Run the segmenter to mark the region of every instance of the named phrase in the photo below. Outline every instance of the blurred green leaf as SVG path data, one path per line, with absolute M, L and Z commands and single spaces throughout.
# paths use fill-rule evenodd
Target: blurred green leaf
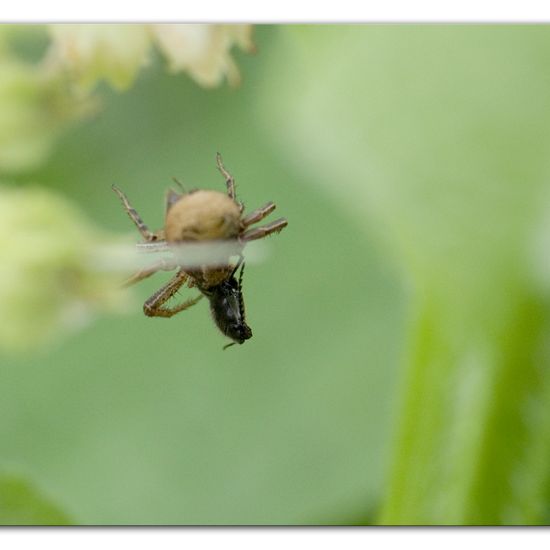
M 68 525 L 72 523 L 68 516 L 58 507 L 42 495 L 33 484 L 17 476 L 0 474 L 0 525 L 10 525 L 14 526 L 29 525 Z
M 287 27 L 283 30 L 285 50 L 277 50 L 270 62 L 272 78 L 267 80 L 259 111 L 284 152 L 343 205 L 361 222 L 365 231 L 377 234 L 411 285 L 410 343 L 403 383 L 403 404 L 381 522 L 396 524 L 493 524 L 544 523 L 547 519 L 550 446 L 550 374 L 550 362 L 545 346 L 549 324 L 547 286 L 540 286 L 534 267 L 540 259 L 533 245 L 548 214 L 550 167 L 547 151 L 550 144 L 550 103 L 549 99 L 550 29 L 546 27 L 406 26 Z M 278 94 L 268 93 L 276 84 Z

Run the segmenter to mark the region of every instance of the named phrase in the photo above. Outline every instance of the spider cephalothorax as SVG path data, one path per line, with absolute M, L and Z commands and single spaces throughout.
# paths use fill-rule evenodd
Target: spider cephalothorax
M 214 320 L 222 332 L 236 343 L 241 344 L 252 336 L 251 329 L 246 325 L 242 292 L 242 266 L 238 283 L 234 275 L 243 260 L 242 251 L 246 243 L 280 231 L 288 224 L 284 217 L 263 226 L 252 228 L 253 224 L 259 222 L 276 208 L 272 201 L 244 216 L 244 205 L 236 200 L 234 178 L 226 171 L 219 153 L 216 158 L 218 167 L 226 182 L 227 193 L 208 190 L 178 191 L 170 190 L 167 195 L 164 228 L 156 232 L 150 231 L 126 197 L 117 187 L 113 186 L 114 191 L 118 194 L 128 214 L 137 227 L 147 246 L 161 249 L 176 250 L 181 244 L 197 242 L 230 242 L 236 245 L 232 249 L 232 255 L 237 254 L 239 258 L 238 264 L 231 263 L 228 255 L 226 260 L 215 264 L 188 266 L 179 261 L 176 253 L 174 260 L 162 259 L 153 265 L 134 274 L 125 284 L 133 284 L 159 271 L 178 270 L 173 278 L 144 303 L 145 315 L 157 317 L 170 317 L 195 304 L 203 295 L 209 299 Z M 172 307 L 165 304 L 186 282 L 189 287 L 195 287 L 202 293 L 198 296 Z

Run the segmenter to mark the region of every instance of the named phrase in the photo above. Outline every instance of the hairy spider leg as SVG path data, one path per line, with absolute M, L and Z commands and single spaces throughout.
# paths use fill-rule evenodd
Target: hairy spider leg
M 223 164 L 221 155 L 217 152 L 216 157 L 217 166 L 219 170 L 223 176 L 226 182 L 228 196 L 238 204 L 241 215 L 244 209 L 244 204 L 236 199 L 235 185 L 235 181 L 233 177 L 226 169 Z
M 239 274 L 238 286 L 239 288 L 239 307 L 241 316 L 244 322 L 245 318 L 245 309 L 243 297 L 242 292 L 242 284 L 244 268 L 245 264 L 243 260 L 242 265 Z
M 185 193 L 186 192 L 180 193 L 178 193 L 172 189 L 169 189 L 166 195 L 166 204 L 165 208 L 166 214 L 174 204 L 180 200 Z
M 240 312 L 244 322 L 245 317 L 245 313 L 244 302 L 242 295 L 242 285 L 243 273 L 245 264 L 244 261 L 244 257 L 240 254 L 239 260 L 231 275 L 232 278 L 239 267 L 241 267 L 239 275 L 238 283 L 239 291 L 239 306 Z M 223 346 L 223 350 L 236 344 L 236 342 L 232 342 Z
M 259 239 L 280 231 L 289 224 L 285 218 L 280 218 L 264 226 L 259 227 L 247 230 L 241 235 L 240 240 L 245 242 Z
M 236 272 L 239 268 L 240 267 L 244 268 L 244 257 L 242 253 L 240 253 L 236 265 L 234 266 L 230 276 L 228 277 L 230 278 L 234 276 Z M 242 278 L 242 268 L 241 270 L 241 280 Z
M 190 307 L 198 302 L 203 296 L 202 294 L 192 299 L 187 300 L 179 305 L 173 307 L 163 306 L 171 298 L 188 279 L 188 275 L 184 272 L 181 269 L 166 285 L 152 295 L 144 304 L 143 308 L 145 315 L 153 317 L 170 317 Z
M 131 205 L 127 197 L 119 188 L 112 184 L 112 189 L 119 197 L 126 211 L 130 218 L 134 223 L 145 241 L 150 242 L 158 240 L 159 236 L 156 234 L 150 231 L 137 212 Z
M 145 253 L 153 253 L 169 251 L 170 247 L 167 242 L 163 239 L 164 240 L 159 240 L 151 242 L 136 243 L 136 247 L 140 252 Z
M 187 192 L 183 184 L 179 179 L 174 176 L 172 176 L 172 180 L 177 184 L 181 191 L 181 193 L 182 195 L 187 193 Z
M 243 228 L 246 228 L 251 225 L 260 221 L 266 217 L 275 210 L 276 206 L 274 202 L 268 202 L 268 203 L 246 215 L 241 221 Z
M 216 160 L 218 168 L 224 178 L 226 182 L 227 189 L 228 195 L 231 199 L 235 200 L 236 197 L 235 192 L 235 181 L 233 177 L 225 168 L 223 164 L 222 158 L 219 152 L 216 155 Z
M 159 271 L 171 271 L 179 267 L 175 260 L 162 259 L 157 262 L 149 267 L 142 269 L 131 276 L 123 283 L 122 287 L 127 287 L 132 285 L 142 280 L 151 276 Z
M 222 157 L 219 153 L 216 153 L 216 164 L 218 165 L 218 169 L 222 174 L 225 179 L 225 183 L 227 186 L 227 194 L 229 198 L 234 200 L 239 206 L 239 211 L 242 215 L 244 208 L 244 203 L 237 201 L 237 195 L 235 192 L 235 178 L 228 172 L 223 164 Z

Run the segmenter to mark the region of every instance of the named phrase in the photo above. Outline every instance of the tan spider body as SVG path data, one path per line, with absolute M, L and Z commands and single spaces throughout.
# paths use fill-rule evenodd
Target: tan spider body
M 182 266 L 177 260 L 169 261 L 164 259 L 130 277 L 125 284 L 133 284 L 161 270 L 165 271 L 178 270 L 173 278 L 145 302 L 144 311 L 147 316 L 169 317 L 193 305 L 206 295 L 209 299 L 214 320 L 222 332 L 239 344 L 253 335 L 245 322 L 242 294 L 242 272 L 243 262 L 242 251 L 248 241 L 259 239 L 282 230 L 287 224 L 286 219 L 280 218 L 266 225 L 254 228 L 249 227 L 262 220 L 276 208 L 272 201 L 243 217 L 244 206 L 236 200 L 234 179 L 226 170 L 218 153 L 216 160 L 218 167 L 226 182 L 227 193 L 205 190 L 178 193 L 170 189 L 167 196 L 164 228 L 156 232 L 151 232 L 123 193 L 116 186 L 112 187 L 120 198 L 128 214 L 137 227 L 144 240 L 144 245 L 170 249 L 184 243 L 215 241 L 227 241 L 236 243 L 239 260 L 236 265 L 229 262 L 219 265 L 203 265 L 191 268 Z M 171 308 L 165 304 L 186 282 L 189 287 L 195 287 L 202 293 L 198 296 Z M 242 265 L 238 283 L 234 276 L 237 269 Z

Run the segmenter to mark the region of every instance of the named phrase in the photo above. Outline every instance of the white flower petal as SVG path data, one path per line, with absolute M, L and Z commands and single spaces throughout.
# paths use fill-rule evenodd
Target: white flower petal
M 154 37 L 160 49 L 168 59 L 170 70 L 175 71 L 187 71 L 201 86 L 212 87 L 220 84 L 225 76 L 231 85 L 238 84 L 240 79 L 238 69 L 230 54 L 231 48 L 236 45 L 245 50 L 252 51 L 254 46 L 251 37 L 252 29 L 250 25 L 185 24 L 184 24 L 157 24 L 151 25 Z
M 89 89 L 95 85 L 98 80 L 105 79 L 114 87 L 121 90 L 131 86 L 140 69 L 148 60 L 148 53 L 150 45 L 150 35 L 146 25 L 126 24 L 59 24 L 48 26 L 53 41 L 49 55 L 49 63 L 56 62 L 70 70 L 76 77 L 78 83 L 85 89 Z

